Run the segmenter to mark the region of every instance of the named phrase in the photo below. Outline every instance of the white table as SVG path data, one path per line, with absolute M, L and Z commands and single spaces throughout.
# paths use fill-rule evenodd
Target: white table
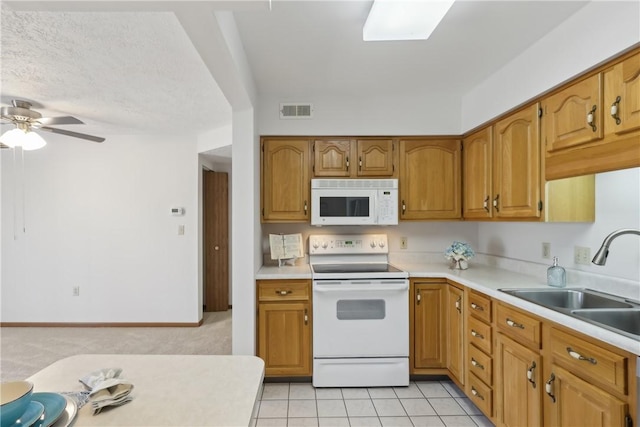
M 248 426 L 263 381 L 264 363 L 260 358 L 252 356 L 165 355 L 99 355 L 84 354 L 61 359 L 26 379 L 34 383 L 34 392 L 60 392 L 85 390 L 78 379 L 89 373 L 104 368 L 122 368 L 121 376 L 134 384 L 131 395 L 134 400 L 122 406 L 105 410 L 94 417 L 91 413 L 90 403 L 83 407 L 76 416 L 74 427 L 91 426 Z

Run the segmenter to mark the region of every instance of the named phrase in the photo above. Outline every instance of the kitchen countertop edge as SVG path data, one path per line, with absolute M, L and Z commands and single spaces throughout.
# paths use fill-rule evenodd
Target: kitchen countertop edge
M 548 288 L 546 282 L 540 278 L 510 271 L 482 265 L 475 265 L 466 270 L 451 270 L 445 263 L 410 263 L 394 262 L 395 266 L 409 273 L 409 278 L 442 278 L 450 280 L 538 316 L 543 319 L 552 321 L 577 332 L 582 333 L 636 355 L 640 355 L 640 342 L 609 330 L 527 301 L 500 291 L 500 289 L 529 288 Z M 310 267 L 306 265 L 281 267 L 273 266 L 263 266 L 256 275 L 256 280 L 312 279 Z M 568 288 L 577 288 L 580 286 L 568 286 Z

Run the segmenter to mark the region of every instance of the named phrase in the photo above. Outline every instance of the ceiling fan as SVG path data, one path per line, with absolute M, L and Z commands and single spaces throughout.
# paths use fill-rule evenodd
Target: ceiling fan
M 49 117 L 44 117 L 38 112 L 31 109 L 32 103 L 27 101 L 15 99 L 11 101 L 12 106 L 4 107 L 0 107 L 0 117 L 3 121 L 7 121 L 14 124 L 17 128 L 2 135 L 2 137 L 17 129 L 28 135 L 41 139 L 32 131 L 40 130 L 64 135 L 88 140 L 99 143 L 103 142 L 105 138 L 95 136 L 56 128 L 49 127 L 49 125 L 60 125 L 85 124 L 77 118 L 71 116 Z M 0 142 L 1 148 L 7 148 L 11 145 Z M 36 148 L 39 148 L 46 143 L 43 139 L 41 145 Z

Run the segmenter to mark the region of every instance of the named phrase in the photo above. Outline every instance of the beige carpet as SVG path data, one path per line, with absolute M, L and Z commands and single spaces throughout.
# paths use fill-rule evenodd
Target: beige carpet
M 22 380 L 32 375 L 55 361 L 76 354 L 209 354 L 220 355 L 231 354 L 231 311 L 204 313 L 203 324 L 199 327 L 79 327 L 0 327 L 0 381 Z

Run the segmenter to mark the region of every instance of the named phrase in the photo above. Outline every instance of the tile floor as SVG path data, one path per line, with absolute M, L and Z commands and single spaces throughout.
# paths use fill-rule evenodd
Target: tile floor
M 365 427 L 384 426 L 411 426 L 420 427 L 443 426 L 457 427 L 468 426 L 493 426 L 452 381 L 416 381 L 405 387 L 351 388 L 321 388 L 315 389 L 309 383 L 265 383 L 260 400 L 256 404 L 252 426 L 258 427 L 327 426 Z

